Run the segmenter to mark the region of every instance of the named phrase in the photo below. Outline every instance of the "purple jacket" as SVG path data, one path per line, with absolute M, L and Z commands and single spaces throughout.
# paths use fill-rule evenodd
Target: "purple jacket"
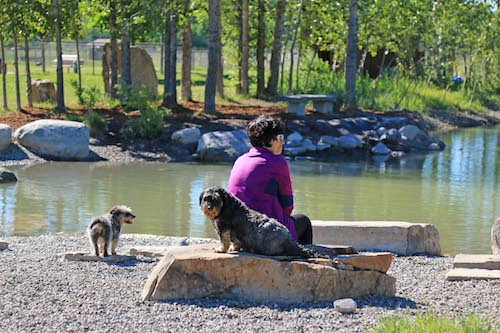
M 288 228 L 294 240 L 297 240 L 296 232 L 293 219 L 290 218 L 293 208 L 293 198 L 292 187 L 289 168 L 286 159 L 280 155 L 275 155 L 268 150 L 262 147 L 253 147 L 249 151 L 238 158 L 235 162 L 231 171 L 228 184 L 228 191 L 242 201 L 250 208 L 276 219 L 281 223 Z

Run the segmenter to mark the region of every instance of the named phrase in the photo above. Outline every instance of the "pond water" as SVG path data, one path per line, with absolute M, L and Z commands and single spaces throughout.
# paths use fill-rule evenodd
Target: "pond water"
M 407 156 L 399 160 L 354 162 L 340 161 L 332 163 L 304 162 L 290 162 L 295 198 L 295 213 L 304 213 L 316 220 L 377 221 L 403 221 L 434 224 L 439 230 L 443 253 L 490 253 L 490 232 L 492 223 L 500 214 L 500 179 L 497 174 L 500 164 L 500 127 L 463 130 L 446 134 L 440 137 L 447 145 L 446 151 L 437 153 Z M 198 206 L 198 197 L 203 188 L 216 185 L 226 187 L 231 165 L 174 164 L 150 164 L 76 163 L 52 162 L 34 166 L 9 168 L 18 176 L 18 183 L 0 185 L 0 235 L 38 235 L 48 233 L 65 233 L 84 232 L 91 217 L 105 213 L 115 204 L 129 205 L 137 216 L 133 225 L 124 226 L 124 232 L 174 236 L 217 237 L 210 223 L 201 213 Z

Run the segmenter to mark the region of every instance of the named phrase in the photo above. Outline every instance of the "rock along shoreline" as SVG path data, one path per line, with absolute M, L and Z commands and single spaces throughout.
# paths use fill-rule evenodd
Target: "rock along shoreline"
M 213 299 L 183 300 L 168 302 L 141 302 L 140 297 L 141 291 L 151 271 L 159 260 L 140 256 L 135 260 L 119 264 L 100 262 L 78 262 L 63 260 L 56 254 L 71 251 L 88 251 L 89 246 L 86 234 L 71 235 L 47 235 L 28 237 L 0 237 L 1 241 L 9 242 L 9 248 L 0 252 L 0 326 L 4 332 L 53 332 L 57 331 L 74 332 L 94 331 L 163 332 L 367 332 L 373 329 L 383 316 L 395 314 L 413 314 L 433 312 L 439 315 L 459 315 L 474 313 L 482 315 L 500 329 L 500 282 L 480 280 L 450 282 L 445 280 L 445 275 L 451 267 L 453 258 L 449 256 L 437 257 L 416 256 L 408 257 L 396 256 L 387 274 L 397 278 L 397 292 L 395 297 L 381 297 L 373 296 L 356 298 L 358 309 L 353 313 L 344 315 L 334 310 L 333 302 L 324 302 L 284 305 L 271 302 L 253 303 L 242 300 Z M 143 245 L 161 246 L 215 242 L 213 239 L 185 238 L 129 234 L 123 234 L 117 252 L 125 254 L 130 247 Z
M 490 111 L 483 114 L 456 112 L 436 112 L 425 116 L 412 112 L 404 111 L 368 112 L 361 112 L 350 114 L 339 113 L 328 117 L 314 114 L 303 117 L 296 117 L 285 114 L 278 114 L 286 120 L 289 138 L 302 137 L 299 146 L 293 139 L 285 145 L 285 152 L 290 159 L 328 161 L 334 160 L 340 157 L 361 160 L 374 157 L 372 150 L 379 142 L 383 142 L 393 151 L 389 158 L 399 158 L 405 154 L 405 149 L 414 151 L 416 147 L 409 147 L 406 143 L 401 141 L 401 133 L 397 139 L 386 134 L 377 133 L 370 127 L 387 124 L 387 130 L 400 125 L 416 125 L 424 131 L 446 131 L 458 128 L 486 126 L 492 126 L 500 123 L 500 111 Z M 250 117 L 246 116 L 237 117 L 224 115 L 214 116 L 200 114 L 187 119 L 171 119 L 166 122 L 160 137 L 150 140 L 141 139 L 129 140 L 122 139 L 118 128 L 96 138 L 91 138 L 89 143 L 90 155 L 81 161 L 87 162 L 103 161 L 125 163 L 130 162 L 156 162 L 161 163 L 198 161 L 196 143 L 180 144 L 172 139 L 174 133 L 187 128 L 198 128 L 202 135 L 217 131 L 236 131 L 244 129 Z M 30 165 L 50 161 L 14 142 L 8 148 L 0 152 L 0 166 Z M 339 146 L 339 138 L 347 139 L 347 146 L 355 139 L 360 142 L 352 148 Z M 225 160 L 201 161 L 205 163 L 230 163 L 236 156 L 229 156 Z M 309 141 L 313 141 L 314 151 L 296 152 L 310 145 Z M 436 149 L 443 149 L 440 143 Z

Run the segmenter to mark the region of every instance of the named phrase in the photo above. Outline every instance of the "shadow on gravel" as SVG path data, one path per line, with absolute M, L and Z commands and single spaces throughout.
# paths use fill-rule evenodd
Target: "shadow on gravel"
M 314 302 L 291 304 L 282 304 L 270 302 L 251 302 L 240 300 L 208 298 L 202 298 L 204 299 L 186 300 L 182 300 L 160 301 L 160 303 L 173 303 L 185 305 L 193 305 L 205 308 L 230 307 L 231 308 L 246 309 L 256 307 L 262 307 L 280 311 L 292 311 L 296 309 L 302 309 L 304 310 L 322 308 L 333 308 L 333 301 Z M 376 307 L 394 310 L 395 309 L 417 309 L 417 303 L 408 299 L 399 297 L 379 296 L 366 296 L 359 298 L 355 298 L 358 309 L 369 307 Z
M 414 301 L 406 298 L 399 297 L 393 296 L 395 297 L 385 296 L 364 296 L 366 297 L 357 298 L 356 300 L 358 308 L 371 307 L 379 307 L 388 309 L 392 310 L 399 309 L 416 309 L 418 304 Z
M 102 260 L 100 261 L 109 265 L 109 266 L 126 267 L 133 267 L 137 265 L 139 263 L 145 263 L 149 264 L 150 263 L 154 263 L 158 261 L 153 259 L 147 258 L 143 259 L 134 259 L 122 262 L 115 262 Z

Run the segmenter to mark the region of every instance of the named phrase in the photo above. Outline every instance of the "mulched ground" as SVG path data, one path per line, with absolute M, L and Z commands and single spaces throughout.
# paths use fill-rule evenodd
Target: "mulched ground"
M 217 114 L 208 114 L 203 111 L 203 102 L 182 102 L 164 118 L 165 122 L 165 134 L 169 134 L 174 130 L 194 124 L 204 132 L 219 130 L 230 130 L 244 127 L 250 119 L 262 114 L 278 115 L 286 120 L 297 118 L 297 116 L 286 113 L 287 105 L 252 99 L 242 101 L 241 104 L 235 103 L 229 103 L 217 104 Z M 413 118 L 424 125 L 427 130 L 447 130 L 459 127 L 472 127 L 496 124 L 500 123 L 500 111 L 490 111 L 480 114 L 472 112 L 446 112 L 432 111 L 425 115 L 405 110 L 386 110 L 382 111 L 372 110 L 366 110 L 354 112 L 342 112 L 329 117 L 307 109 L 306 113 L 310 119 L 332 118 L 355 116 L 383 115 L 390 116 L 401 116 Z M 20 112 L 8 112 L 0 113 L 0 123 L 7 124 L 14 130 L 29 122 L 41 119 L 65 119 L 64 114 L 54 114 L 50 108 L 35 108 L 25 107 Z M 127 125 L 129 120 L 139 116 L 138 111 L 128 112 L 122 108 L 97 108 L 93 110 L 107 119 L 110 132 L 119 133 L 123 127 Z M 84 109 L 69 110 L 70 113 L 83 114 Z

